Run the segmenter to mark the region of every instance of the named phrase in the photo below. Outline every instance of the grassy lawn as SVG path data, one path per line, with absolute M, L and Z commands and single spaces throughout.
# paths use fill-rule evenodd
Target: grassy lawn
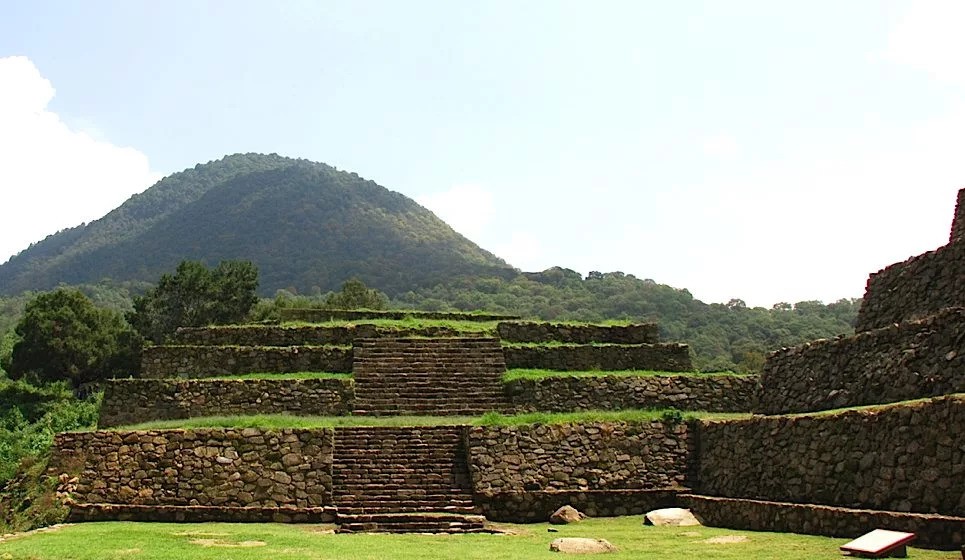
M 763 533 L 699 527 L 671 528 L 641 526 L 642 516 L 590 520 L 575 525 L 559 526 L 557 533 L 548 533 L 548 524 L 500 525 L 514 534 L 438 535 L 332 534 L 333 526 L 261 524 L 229 524 L 91 523 L 65 526 L 55 530 L 27 535 L 0 542 L 0 560 L 115 560 L 126 559 L 149 560 L 171 559 L 198 560 L 231 558 L 241 560 L 364 559 L 381 560 L 517 559 L 560 558 L 559 553 L 549 552 L 549 543 L 557 537 L 581 537 L 604 538 L 619 548 L 619 552 L 605 556 L 614 559 L 639 559 L 682 560 L 686 559 L 805 560 L 842 558 L 838 547 L 849 540 L 789 534 Z M 960 558 L 959 553 L 909 549 L 909 558 L 943 560 Z M 707 542 L 721 536 L 738 542 Z
M 594 411 L 567 413 L 545 413 L 541 412 L 512 415 L 504 415 L 497 413 L 488 413 L 482 416 L 303 416 L 282 415 L 220 416 L 146 422 L 134 425 L 110 428 L 112 430 L 141 430 L 220 427 L 239 428 L 255 427 L 276 429 L 285 428 L 311 428 L 365 426 L 393 426 L 469 425 L 498 426 L 537 424 L 556 424 L 594 422 L 635 422 L 668 419 L 675 421 L 690 419 L 736 419 L 750 417 L 748 413 L 732 413 L 684 412 L 657 409 L 649 410 Z
M 645 370 L 619 370 L 613 371 L 601 370 L 579 371 L 564 371 L 540 369 L 510 369 L 503 375 L 503 380 L 507 382 L 519 379 L 540 379 L 550 377 L 596 377 L 619 376 L 632 377 L 636 376 L 645 377 L 673 377 L 688 376 L 692 377 L 727 376 L 741 376 L 746 375 L 730 372 L 716 372 L 712 373 L 690 372 L 669 372 Z

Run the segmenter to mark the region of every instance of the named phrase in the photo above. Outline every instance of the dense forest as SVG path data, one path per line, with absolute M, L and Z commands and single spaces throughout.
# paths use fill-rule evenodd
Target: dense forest
M 95 284 L 108 277 L 118 282 L 155 281 L 161 273 L 175 268 L 181 260 L 197 260 L 212 265 L 223 260 L 250 260 L 261 272 L 261 294 L 272 295 L 276 289 L 294 289 L 305 293 L 334 291 L 346 279 L 357 275 L 368 284 L 392 295 L 418 287 L 428 287 L 462 276 L 512 277 L 516 272 L 503 261 L 462 236 L 428 210 L 406 197 L 358 176 L 323 164 L 271 155 L 238 154 L 169 176 L 97 221 L 59 232 L 33 245 L 0 266 L 0 294 L 11 296 L 26 290 L 48 290 L 60 284 Z

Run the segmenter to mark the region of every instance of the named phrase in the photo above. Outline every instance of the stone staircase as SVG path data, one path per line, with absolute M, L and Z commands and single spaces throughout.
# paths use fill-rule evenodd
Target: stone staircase
M 484 517 L 476 515 L 461 426 L 432 426 L 428 427 L 375 427 L 341 428 L 336 430 L 333 469 L 333 502 L 337 508 L 338 532 L 428 532 L 460 533 L 485 531 Z
M 481 337 L 448 337 L 444 338 L 386 338 L 356 339 L 354 347 L 353 373 L 356 399 L 354 415 L 479 415 L 491 411 L 506 411 L 509 407 L 502 385 L 502 376 L 506 369 L 502 348 L 498 339 Z

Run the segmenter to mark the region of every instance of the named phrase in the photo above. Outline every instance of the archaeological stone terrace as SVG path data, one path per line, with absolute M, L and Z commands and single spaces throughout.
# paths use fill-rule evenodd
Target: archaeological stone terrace
M 360 312 L 292 310 L 287 318 L 299 324 L 251 325 L 180 330 L 173 345 L 150 348 L 144 354 L 144 379 L 114 381 L 106 388 L 97 432 L 58 434 L 50 466 L 69 496 L 72 520 L 335 522 L 339 531 L 487 532 L 487 521 L 540 522 L 567 503 L 592 516 L 630 515 L 661 507 L 689 507 L 705 524 L 747 530 L 784 531 L 853 537 L 877 528 L 917 532 L 919 545 L 950 550 L 965 545 L 965 194 L 960 191 L 948 245 L 870 275 L 856 334 L 773 352 L 760 376 L 694 374 L 686 345 L 658 341 L 655 325 L 603 326 L 548 324 L 494 316 L 448 314 L 440 319 L 494 323 L 492 328 L 386 326 L 385 320 L 405 318 L 405 311 L 368 316 Z M 440 416 L 440 425 L 403 427 L 126 429 L 130 424 L 228 414 L 277 414 L 300 416 Z M 445 422 L 445 418 L 500 413 L 643 409 L 672 409 L 652 421 L 486 426 Z M 506 371 L 517 368 L 560 369 L 560 375 L 504 380 Z M 691 420 L 679 411 L 744 412 L 733 420 Z M 660 375 L 628 375 L 617 370 L 658 370 Z M 569 375 L 567 371 L 597 371 L 598 375 Z M 291 372 L 328 372 L 318 376 L 300 376 Z

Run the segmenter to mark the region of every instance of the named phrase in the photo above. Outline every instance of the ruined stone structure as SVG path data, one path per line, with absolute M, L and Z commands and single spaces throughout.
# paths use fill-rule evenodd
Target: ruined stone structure
M 471 337 L 467 338 L 389 338 L 361 339 L 356 342 L 353 375 L 356 386 L 355 414 L 398 415 L 480 415 L 490 411 L 507 411 L 508 405 L 502 390 L 502 376 L 506 368 L 499 339 Z
M 705 523 L 739 529 L 804 532 L 852 538 L 875 527 L 918 533 L 917 545 L 953 549 L 965 543 L 965 352 L 962 257 L 962 191 L 949 245 L 872 275 L 856 334 L 772 353 L 761 376 L 594 376 L 501 382 L 501 371 L 527 362 L 513 352 L 532 347 L 551 356 L 538 367 L 573 367 L 564 362 L 581 359 L 580 367 L 619 368 L 621 357 L 666 352 L 653 368 L 637 362 L 633 369 L 690 369 L 682 354 L 687 347 L 654 342 L 649 325 L 612 331 L 566 325 L 508 324 L 497 327 L 506 344 L 494 337 L 388 331 L 361 326 L 328 332 L 321 327 L 240 327 L 236 331 L 245 345 L 225 346 L 229 329 L 182 331 L 179 346 L 145 353 L 158 379 L 118 381 L 106 392 L 101 425 L 117 425 L 144 418 L 181 418 L 223 412 L 317 414 L 478 414 L 491 410 L 570 410 L 656 406 L 708 410 L 755 410 L 766 415 L 737 420 L 684 422 L 674 413 L 659 421 L 489 427 L 452 426 L 387 428 L 105 431 L 58 435 L 51 469 L 74 474 L 72 520 L 108 519 L 282 521 L 336 521 L 341 531 L 414 531 L 469 532 L 485 530 L 484 520 L 540 521 L 566 503 L 595 516 L 634 514 L 658 507 L 689 506 Z M 339 348 L 341 364 L 324 370 L 353 372 L 352 379 L 204 379 L 265 366 L 264 373 L 322 367 L 319 356 L 334 355 Z M 876 408 L 813 414 L 831 408 L 870 404 Z

